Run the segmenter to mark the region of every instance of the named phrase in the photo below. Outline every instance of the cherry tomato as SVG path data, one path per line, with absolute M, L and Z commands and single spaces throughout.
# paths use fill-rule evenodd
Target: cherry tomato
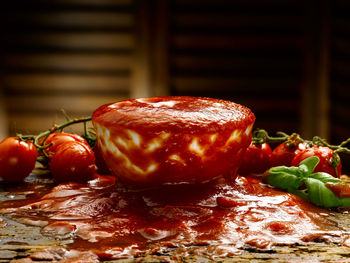
M 264 143 L 260 145 L 252 142 L 247 149 L 243 157 L 238 173 L 243 174 L 248 174 L 255 173 L 255 174 L 264 172 L 271 167 L 271 163 L 270 160 L 272 151 L 270 146 L 266 143 Z
M 50 157 L 52 157 L 56 151 L 57 147 L 61 144 L 65 142 L 71 141 L 75 141 L 80 142 L 84 144 L 88 145 L 87 141 L 82 137 L 76 134 L 73 134 L 62 132 L 58 133 L 53 133 L 48 136 L 46 140 L 42 139 L 40 143 L 43 144 L 43 143 L 46 145 L 51 144 L 51 146 L 46 149 L 45 148 L 45 153 Z
M 13 182 L 20 182 L 30 174 L 33 169 L 34 169 L 37 157 L 37 151 L 35 147 L 32 142 L 28 141 L 23 141 L 16 137 L 9 137 L 0 142 L 0 177 L 6 181 Z
M 332 166 L 333 150 L 327 147 L 319 146 L 314 146 L 309 148 L 308 148 L 299 152 L 293 159 L 291 165 L 294 166 L 299 166 L 300 162 L 309 157 L 313 156 L 317 156 L 320 160 L 319 164 L 315 168 L 314 172 L 324 172 L 330 174 L 335 177 L 339 177 L 341 174 L 341 170 L 342 166 L 340 161 L 337 167 L 336 166 L 337 174 L 334 167 Z
M 83 143 L 75 141 L 69 141 L 58 145 L 54 155 L 52 157 L 50 163 L 50 170 L 52 175 L 54 179 L 57 183 L 66 182 L 77 182 L 84 183 L 93 178 L 95 171 L 95 157 L 93 152 L 90 147 Z
M 307 144 L 305 143 L 300 143 L 296 145 L 293 145 L 285 143 L 282 143 L 276 147 L 272 152 L 271 157 L 271 165 L 272 167 L 277 166 L 283 166 L 281 165 L 287 166 L 291 166 L 291 163 L 294 157 L 301 151 L 307 148 Z
M 96 167 L 99 174 L 103 174 L 107 175 L 111 174 L 111 173 L 102 155 L 101 150 L 99 144 L 96 144 L 96 147 L 94 148 L 95 160 Z

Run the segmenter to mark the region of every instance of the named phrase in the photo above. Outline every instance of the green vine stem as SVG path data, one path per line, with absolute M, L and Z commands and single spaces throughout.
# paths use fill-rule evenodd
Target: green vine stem
M 312 140 L 305 140 L 301 138 L 299 134 L 295 133 L 289 135 L 283 132 L 276 132 L 277 137 L 270 136 L 266 130 L 260 129 L 256 129 L 253 133 L 252 141 L 257 144 L 270 143 L 286 143 L 290 147 L 296 147 L 299 143 L 304 142 L 310 147 L 315 146 L 324 146 L 329 148 L 333 150 L 332 158 L 329 160 L 329 164 L 334 168 L 337 174 L 337 170 L 336 168 L 339 164 L 341 160 L 339 154 L 340 153 L 350 154 L 350 148 L 348 148 L 350 145 L 350 138 L 342 142 L 338 145 L 333 145 L 329 144 L 326 140 L 318 136 L 314 136 Z
M 253 134 L 252 141 L 257 144 L 270 143 L 281 143 L 286 142 L 290 146 L 294 146 L 304 141 L 300 136 L 299 134 L 295 133 L 289 135 L 285 133 L 280 131 L 275 134 L 278 136 L 274 137 L 270 136 L 266 130 L 261 129 L 257 129 L 253 131 Z
M 91 142 L 96 140 L 96 138 L 90 135 L 90 134 L 87 130 L 86 122 L 91 121 L 91 117 L 80 117 L 82 118 L 78 118 L 68 119 L 68 121 L 64 123 L 59 125 L 55 125 L 47 131 L 43 132 L 36 136 L 31 136 L 34 144 L 38 151 L 42 154 L 43 158 L 40 158 L 44 160 L 37 159 L 40 161 L 44 162 L 48 158 L 47 154 L 44 150 L 49 147 L 50 147 L 50 144 L 45 144 L 45 142 L 48 136 L 53 133 L 57 131 L 63 130 L 65 128 L 74 124 L 80 123 L 84 123 L 84 130 L 85 134 L 82 136 Z M 39 141 L 43 138 L 44 138 L 42 142 Z M 27 136 L 23 136 L 21 137 L 25 137 Z
M 324 146 L 329 148 L 333 150 L 337 153 L 343 153 L 350 154 L 350 148 L 347 146 L 350 146 L 350 138 L 342 142 L 338 145 L 333 145 L 329 144 L 326 140 L 318 136 L 314 136 L 312 140 L 306 140 L 300 137 L 300 135 L 296 133 L 289 135 L 283 132 L 277 132 L 275 137 L 269 135 L 267 131 L 262 129 L 255 129 L 253 133 L 252 141 L 257 144 L 270 143 L 287 143 L 291 146 L 295 146 L 300 143 L 303 142 L 307 143 L 310 146 Z
M 336 152 L 341 153 L 345 153 L 350 154 L 350 149 L 345 146 L 349 144 L 350 144 L 350 138 L 342 142 L 338 145 L 332 145 L 330 144 L 325 140 L 317 136 L 315 136 L 312 141 L 313 144 L 316 145 L 325 146 L 332 149 Z

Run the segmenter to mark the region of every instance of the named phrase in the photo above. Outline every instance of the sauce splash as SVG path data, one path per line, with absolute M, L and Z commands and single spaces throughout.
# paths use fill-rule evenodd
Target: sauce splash
M 340 239 L 342 231 L 333 221 L 329 220 L 327 210 L 317 208 L 293 195 L 273 189 L 261 183 L 258 179 L 238 176 L 234 183 L 227 183 L 222 179 L 199 185 L 166 185 L 161 188 L 144 190 L 130 190 L 116 187 L 113 177 L 102 176 L 85 185 L 75 183 L 61 184 L 51 189 L 50 186 L 38 188 L 35 194 L 29 195 L 24 200 L 7 201 L 0 203 L 0 213 L 26 224 L 41 226 L 42 233 L 60 239 L 73 239 L 72 243 L 68 245 L 69 249 L 81 251 L 92 251 L 101 259 L 115 259 L 159 253 L 173 249 L 185 251 L 200 251 L 201 247 L 210 248 L 211 255 L 228 255 L 243 248 L 253 247 L 261 249 L 268 249 L 274 245 L 286 245 L 314 241 Z

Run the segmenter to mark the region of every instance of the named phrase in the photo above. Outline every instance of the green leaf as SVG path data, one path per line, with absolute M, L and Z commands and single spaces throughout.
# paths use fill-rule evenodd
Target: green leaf
M 304 200 L 308 200 L 308 196 L 307 189 L 301 190 L 292 189 L 288 189 L 288 192 L 293 194 L 299 197 Z
M 289 188 L 296 189 L 302 184 L 301 180 L 295 175 L 291 173 L 287 172 L 280 172 L 278 173 L 272 173 L 268 176 L 267 181 L 269 184 L 273 186 L 284 190 L 288 190 Z
M 341 180 L 337 178 L 336 178 L 331 175 L 327 173 L 322 172 L 318 172 L 310 175 L 310 177 L 315 179 L 319 180 L 324 183 L 341 183 Z
M 341 203 L 341 207 L 350 207 L 350 198 L 339 198 Z
M 311 174 L 314 170 L 320 161 L 320 159 L 319 158 L 315 156 L 310 156 L 312 157 L 307 158 L 301 162 L 300 161 L 299 168 L 299 169 L 303 171 L 303 172 L 307 174 Z
M 268 172 L 269 174 L 286 173 L 292 174 L 297 176 L 299 177 L 304 173 L 298 168 L 300 167 L 293 167 L 281 166 L 277 166 L 269 169 Z
M 326 207 L 350 206 L 350 198 L 338 198 L 326 185 L 326 183 L 341 183 L 341 180 L 327 173 L 322 172 L 312 173 L 320 160 L 317 156 L 312 156 L 302 161 L 298 167 L 293 167 L 279 166 L 270 168 L 267 173 L 267 183 L 273 186 L 287 191 L 305 200 L 307 200 L 316 205 Z M 303 184 L 306 189 L 299 189 Z
M 338 207 L 342 205 L 342 203 L 338 197 L 321 181 L 317 179 L 313 178 L 306 178 L 305 181 L 308 191 L 308 197 L 311 202 L 316 205 L 326 207 Z

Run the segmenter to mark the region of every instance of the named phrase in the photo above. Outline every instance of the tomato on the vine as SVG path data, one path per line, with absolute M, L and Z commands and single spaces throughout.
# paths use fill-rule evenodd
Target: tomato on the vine
M 299 166 L 300 162 L 309 157 L 313 156 L 317 156 L 320 160 L 319 164 L 315 168 L 314 172 L 324 172 L 330 174 L 335 177 L 339 177 L 341 175 L 341 171 L 342 167 L 340 160 L 339 159 L 339 163 L 336 168 L 332 165 L 333 157 L 333 153 L 334 151 L 328 147 L 322 146 L 315 146 L 308 148 L 301 151 L 293 158 L 291 165 L 294 166 Z
M 271 167 L 271 163 L 270 160 L 272 151 L 270 146 L 267 143 L 259 144 L 252 142 L 247 149 L 243 156 L 240 167 L 238 171 L 238 173 L 243 174 L 256 174 L 265 172 L 265 171 Z
M 36 148 L 32 142 L 28 141 L 24 141 L 16 137 L 9 137 L 0 142 L 0 177 L 6 181 L 13 182 L 19 182 L 26 178 L 31 172 L 34 169 L 37 157 L 37 152 Z
M 97 143 L 94 149 L 95 158 L 95 162 L 97 170 L 97 171 L 99 174 L 103 174 L 107 175 L 111 174 L 111 173 L 102 155 L 100 147 L 98 143 Z
M 55 153 L 52 157 L 50 163 L 50 170 L 52 175 L 54 179 L 57 183 L 66 182 L 77 182 L 84 183 L 93 178 L 95 173 L 95 158 L 94 153 L 91 148 L 87 145 L 81 142 L 75 141 L 69 141 L 61 144 L 57 146 Z
M 60 133 L 52 133 L 45 139 L 47 140 L 42 139 L 40 143 L 47 145 L 51 145 L 43 151 L 51 158 L 54 154 L 55 153 L 58 146 L 65 142 L 73 141 L 82 143 L 88 145 L 87 141 L 82 137 L 76 134 L 67 133 L 63 132 L 58 132 Z
M 271 158 L 271 165 L 272 167 L 277 166 L 291 166 L 292 161 L 297 154 L 301 151 L 306 149 L 308 144 L 304 143 L 290 144 L 286 142 L 284 142 L 279 145 L 272 151 Z

